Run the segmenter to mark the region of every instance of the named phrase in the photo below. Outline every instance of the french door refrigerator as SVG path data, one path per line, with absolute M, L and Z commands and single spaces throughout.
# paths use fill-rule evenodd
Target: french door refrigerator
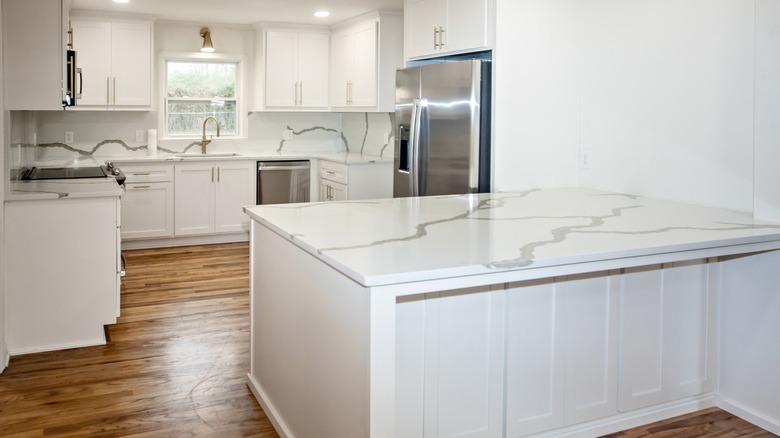
M 394 197 L 460 194 L 490 191 L 490 130 L 491 65 L 489 61 L 477 60 L 444 62 L 400 69 L 396 72 L 395 144 Z

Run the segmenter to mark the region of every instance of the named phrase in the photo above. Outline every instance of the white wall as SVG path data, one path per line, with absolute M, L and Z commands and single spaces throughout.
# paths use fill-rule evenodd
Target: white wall
M 758 136 L 768 143 L 754 154 L 754 123 L 777 114 L 760 106 L 761 101 L 777 110 L 777 98 L 754 99 L 755 71 L 755 60 L 772 59 L 764 68 L 767 77 L 777 66 L 777 42 L 770 37 L 770 25 L 763 25 L 767 35 L 756 44 L 756 7 L 779 16 L 771 0 L 613 0 L 498 0 L 496 63 L 496 85 L 501 91 L 496 97 L 496 188 L 500 190 L 565 185 L 579 185 L 753 212 L 754 188 L 769 205 L 780 206 L 777 172 L 768 176 L 768 167 L 780 161 L 771 129 Z M 580 149 L 592 151 L 591 169 L 579 168 Z M 754 174 L 754 162 L 767 167 Z M 759 117 L 754 119 L 754 105 Z

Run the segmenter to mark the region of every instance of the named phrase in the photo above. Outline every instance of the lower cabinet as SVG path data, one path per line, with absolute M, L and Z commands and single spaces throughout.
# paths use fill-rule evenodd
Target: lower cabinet
M 104 325 L 115 323 L 118 315 L 120 287 L 119 270 L 119 195 L 93 198 L 67 198 L 40 200 L 5 201 L 5 253 L 13 256 L 6 258 L 6 306 L 14 312 L 7 312 L 6 329 L 8 350 L 11 355 L 103 344 L 106 342 Z
M 140 164 L 138 165 L 122 165 L 121 168 L 127 179 L 125 183 L 126 191 L 122 199 L 122 239 L 169 237 L 173 237 L 174 202 L 173 165 L 165 164 Z
M 353 200 L 392 197 L 392 163 L 362 163 L 349 165 L 320 159 L 319 166 L 320 190 L 319 201 L 332 201 Z
M 522 282 L 479 289 L 466 289 L 398 298 L 396 312 L 396 437 L 520 437 L 583 425 L 587 422 L 613 422 L 622 415 L 632 416 L 639 409 L 648 409 L 714 391 L 715 355 L 715 323 L 714 280 L 708 260 L 687 262 Z
M 249 218 L 243 211 L 244 206 L 255 204 L 256 162 L 232 161 L 206 163 L 183 163 L 175 165 L 175 193 L 174 197 L 175 213 L 175 236 L 182 236 L 245 231 L 249 230 Z

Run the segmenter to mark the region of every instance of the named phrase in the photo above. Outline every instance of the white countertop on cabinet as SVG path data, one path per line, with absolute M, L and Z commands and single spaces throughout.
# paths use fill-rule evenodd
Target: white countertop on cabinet
M 364 286 L 374 286 L 490 274 L 589 265 L 578 272 L 594 271 L 593 267 L 608 269 L 780 248 L 780 224 L 755 221 L 748 213 L 580 188 L 559 188 L 510 193 L 482 194 L 246 207 L 245 211 L 255 220 Z M 576 274 L 577 269 L 568 269 L 552 275 Z M 549 269 L 545 274 L 526 278 L 550 277 Z
M 67 198 L 121 197 L 125 190 L 112 178 L 101 179 L 93 178 L 85 178 L 83 179 L 48 180 L 38 181 L 12 181 L 10 189 L 10 193 L 5 196 L 5 201 L 18 201 L 48 199 Z

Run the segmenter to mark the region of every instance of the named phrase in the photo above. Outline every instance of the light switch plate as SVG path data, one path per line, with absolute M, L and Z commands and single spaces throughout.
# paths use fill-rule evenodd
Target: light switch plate
M 282 139 L 285 140 L 292 140 L 294 132 L 292 131 L 294 130 L 286 129 L 282 131 Z
M 74 133 L 71 131 L 65 131 L 64 140 L 65 143 L 73 143 L 74 141 Z

